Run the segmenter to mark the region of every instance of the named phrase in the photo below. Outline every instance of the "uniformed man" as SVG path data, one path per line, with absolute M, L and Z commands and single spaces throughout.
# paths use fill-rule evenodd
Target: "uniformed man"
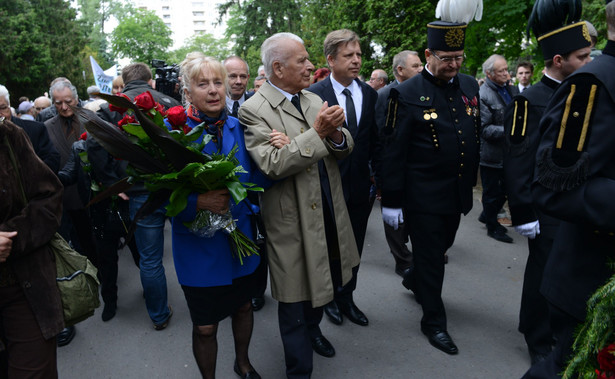
M 528 237 L 529 253 L 525 271 L 520 313 L 519 331 L 523 333 L 529 350 L 532 364 L 544 359 L 552 349 L 553 336 L 551 330 L 547 302 L 539 291 L 543 271 L 559 224 L 558 220 L 539 211 L 533 206 L 530 188 L 534 175 L 535 158 L 540 136 L 539 123 L 546 106 L 556 87 L 574 71 L 590 61 L 590 42 L 587 38 L 587 28 L 584 22 L 566 25 L 537 36 L 545 61 L 546 71 L 540 82 L 528 88 L 521 94 L 515 97 L 507 109 L 505 117 L 505 136 L 507 143 L 504 159 L 505 182 L 507 186 L 507 195 L 513 224 L 518 232 L 524 236 Z
M 557 378 L 569 359 L 575 330 L 586 317 L 586 302 L 595 290 L 604 284 L 614 273 L 606 264 L 615 258 L 615 204 L 612 199 L 615 188 L 615 149 L 615 130 L 612 123 L 615 118 L 615 24 L 615 1 L 606 7 L 609 40 L 602 55 L 578 70 L 564 81 L 555 91 L 539 126 L 544 132 L 540 139 L 536 157 L 536 176 L 532 188 L 533 199 L 540 210 L 561 220 L 557 234 L 544 271 L 541 292 L 548 299 L 553 332 L 557 342 L 553 351 L 545 360 L 536 364 L 526 373 L 525 378 Z
M 444 255 L 453 243 L 460 220 L 460 213 L 467 214 L 473 205 L 472 188 L 476 184 L 479 153 L 478 131 L 480 126 L 478 84 L 474 78 L 459 73 L 464 57 L 464 41 L 466 24 L 438 21 L 428 24 L 428 47 L 425 51 L 427 65 L 421 73 L 391 89 L 383 137 L 388 140 L 381 160 L 383 220 L 396 229 L 399 223 L 405 220 L 413 248 L 415 269 L 404 275 L 403 285 L 413 290 L 423 309 L 421 329 L 433 346 L 449 354 L 456 354 L 458 349 L 447 331 L 446 314 L 441 296 L 444 273 Z

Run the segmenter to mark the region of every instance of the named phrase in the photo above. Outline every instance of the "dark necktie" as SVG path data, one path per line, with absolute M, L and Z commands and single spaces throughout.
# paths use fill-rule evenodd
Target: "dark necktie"
M 347 118 L 346 122 L 347 122 L 348 129 L 353 135 L 357 127 L 357 120 L 355 108 L 354 103 L 351 92 L 346 87 L 342 92 L 346 97 L 346 114 Z
M 291 100 L 291 102 L 299 112 L 303 117 L 303 113 L 301 107 L 300 100 L 298 95 L 294 95 Z
M 238 113 L 239 103 L 238 101 L 235 101 L 233 104 L 231 115 L 231 116 L 236 117 L 237 117 Z

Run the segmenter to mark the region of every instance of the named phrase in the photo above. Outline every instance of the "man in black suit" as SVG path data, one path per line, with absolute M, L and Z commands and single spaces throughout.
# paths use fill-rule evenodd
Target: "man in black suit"
M 373 166 L 377 157 L 375 153 L 378 142 L 378 133 L 375 118 L 375 106 L 378 94 L 368 85 L 357 79 L 361 66 L 361 51 L 358 34 L 346 29 L 329 32 L 324 42 L 324 52 L 331 70 L 331 75 L 321 81 L 310 86 L 308 90 L 318 95 L 330 105 L 339 105 L 344 109 L 346 116 L 346 127 L 351 133 L 355 143 L 354 151 L 346 158 L 338 162 L 340 170 L 344 195 L 351 221 L 355 239 L 360 255 L 363 247 L 370 210 L 369 194 L 371 185 L 369 164 L 371 159 Z M 354 323 L 364 326 L 368 324 L 368 319 L 354 303 L 353 293 L 356 288 L 358 266 L 353 269 L 353 279 L 342 287 L 336 288 L 334 301 L 325 306 L 325 312 L 331 321 L 339 325 L 343 320 L 342 314 Z
M 0 116 L 10 120 L 24 130 L 28 136 L 36 154 L 39 158 L 51 168 L 54 173 L 58 173 L 60 162 L 60 157 L 58 152 L 50 141 L 48 133 L 43 123 L 22 119 L 12 116 L 10 106 L 10 99 L 8 89 L 4 86 L 0 84 Z
M 226 101 L 227 112 L 230 116 L 237 117 L 237 113 L 240 106 L 255 93 L 253 92 L 246 92 L 248 82 L 250 77 L 249 72 L 249 68 L 247 62 L 238 56 L 232 56 L 225 59 L 223 63 L 227 72 L 228 84 L 228 91 Z
M 387 102 L 391 89 L 396 87 L 401 83 L 423 71 L 423 65 L 417 51 L 404 50 L 394 56 L 392 64 L 393 73 L 395 77 L 393 81 L 378 91 L 378 98 L 375 110 L 376 114 L 375 118 L 379 131 L 384 127 L 387 106 Z M 383 221 L 386 240 L 392 254 L 395 260 L 395 271 L 398 275 L 403 277 L 413 267 L 412 254 L 406 245 L 408 241 L 408 236 L 404 223 L 400 223 L 398 229 L 395 229 Z M 380 181 L 378 169 L 375 169 L 377 186 Z

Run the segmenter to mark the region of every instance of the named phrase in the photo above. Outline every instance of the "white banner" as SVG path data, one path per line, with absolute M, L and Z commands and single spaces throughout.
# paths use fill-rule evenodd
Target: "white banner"
M 112 84 L 113 79 L 117 76 L 117 65 L 113 65 L 112 67 L 108 69 L 103 71 L 102 69 L 91 55 L 90 58 L 93 73 L 96 84 L 99 88 L 101 93 L 111 94 Z

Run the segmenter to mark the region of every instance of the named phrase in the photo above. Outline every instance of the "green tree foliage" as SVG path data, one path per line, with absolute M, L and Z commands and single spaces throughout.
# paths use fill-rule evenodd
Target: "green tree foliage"
M 111 34 L 111 50 L 118 58 L 129 58 L 134 61 L 143 62 L 149 64 L 152 59 L 168 59 L 168 48 L 172 45 L 171 31 L 164 23 L 154 12 L 135 8 L 132 12 L 128 12 L 118 18 L 119 24 Z
M 49 84 L 55 77 L 64 76 L 70 79 L 77 87 L 81 93 L 85 93 L 85 82 L 83 78 L 82 50 L 85 43 L 84 32 L 76 20 L 76 11 L 70 7 L 68 2 L 63 0 L 1 0 L 0 5 L 0 44 L 4 47 L 0 59 L 0 82 L 10 90 L 13 107 L 20 96 L 27 96 L 32 99 L 41 95 L 49 89 Z
M 234 53 L 247 61 L 253 78 L 257 73 L 257 69 L 261 62 L 259 53 L 262 42 L 270 36 L 278 32 L 291 32 L 300 35 L 301 25 L 301 2 L 294 0 L 228 0 L 218 5 L 218 9 L 221 19 L 228 14 L 227 28 L 225 34 L 227 38 L 235 43 Z
M 219 60 L 223 60 L 230 55 L 230 49 L 228 48 L 228 44 L 226 40 L 219 40 L 209 33 L 200 33 L 189 38 L 184 42 L 183 46 L 176 50 L 172 51 L 168 59 L 169 63 L 179 63 L 185 59 L 187 53 L 197 51 L 204 53 L 205 55 L 213 57 Z

